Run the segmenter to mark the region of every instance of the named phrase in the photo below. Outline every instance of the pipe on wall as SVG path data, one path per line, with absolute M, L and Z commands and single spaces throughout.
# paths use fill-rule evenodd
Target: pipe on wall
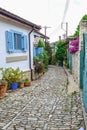
M 31 61 L 31 38 L 30 37 L 32 32 L 34 31 L 34 26 L 31 31 L 28 33 L 29 43 L 29 65 L 31 73 L 31 80 L 33 80 L 32 74 Z

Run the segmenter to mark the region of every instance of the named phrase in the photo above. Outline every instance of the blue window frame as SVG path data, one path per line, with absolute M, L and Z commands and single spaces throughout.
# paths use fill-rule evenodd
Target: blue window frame
M 13 31 L 6 31 L 6 44 L 7 52 L 11 52 L 9 53 L 14 52 L 26 52 L 27 50 L 27 35 L 22 35 L 24 34 L 16 31 L 11 30 Z

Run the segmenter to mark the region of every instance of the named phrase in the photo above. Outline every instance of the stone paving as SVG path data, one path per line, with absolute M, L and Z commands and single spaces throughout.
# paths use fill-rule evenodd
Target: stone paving
M 81 127 L 83 127 L 85 130 L 83 115 L 82 107 L 81 102 L 80 94 L 78 93 L 74 93 L 70 95 L 67 94 L 67 76 L 63 68 L 61 67 L 51 66 L 45 74 L 39 80 L 33 81 L 31 86 L 30 87 L 26 87 L 22 89 L 17 89 L 19 90 L 9 93 L 8 96 L 2 99 L 0 99 L 0 130 L 14 130 L 14 128 L 12 127 L 16 126 L 16 130 L 24 130 L 24 128 L 27 130 L 77 130 Z

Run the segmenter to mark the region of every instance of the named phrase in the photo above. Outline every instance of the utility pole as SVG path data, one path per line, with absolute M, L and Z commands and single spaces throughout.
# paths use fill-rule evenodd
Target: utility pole
M 43 29 L 44 27 L 45 39 L 45 44 L 46 42 L 46 37 L 47 29 L 52 27 L 44 26 Z
M 68 35 L 68 22 L 66 22 L 66 39 Z
M 68 22 L 65 23 L 61 23 L 61 29 L 63 29 L 66 33 L 66 39 L 68 35 Z M 63 24 L 67 25 L 66 26 L 66 29 L 63 28 Z

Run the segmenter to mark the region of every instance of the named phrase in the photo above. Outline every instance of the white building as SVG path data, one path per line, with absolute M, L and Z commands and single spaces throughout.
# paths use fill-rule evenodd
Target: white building
M 27 76 L 30 76 L 30 80 L 31 78 L 31 73 L 33 69 L 33 50 L 34 36 L 36 33 L 36 29 L 38 33 L 41 28 L 41 26 L 35 24 L 20 17 L 16 15 L 1 8 L 0 9 L 0 68 L 6 68 L 11 67 L 15 68 L 19 67 L 22 70 L 26 72 Z M 41 34 L 42 33 L 38 34 L 41 35 Z

